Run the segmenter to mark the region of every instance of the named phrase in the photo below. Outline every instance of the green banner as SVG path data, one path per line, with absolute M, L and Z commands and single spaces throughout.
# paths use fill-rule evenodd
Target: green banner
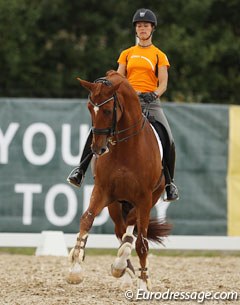
M 67 183 L 66 179 L 70 171 L 78 164 L 80 157 L 90 125 L 90 116 L 84 100 L 58 99 L 0 99 L 0 232 L 40 232 L 44 230 L 61 230 L 68 233 L 79 232 L 79 218 L 88 205 L 93 181 L 90 169 L 88 170 L 84 186 L 78 190 Z M 177 152 L 176 175 L 175 181 L 179 188 L 180 200 L 170 204 L 167 210 L 167 216 L 174 227 L 173 234 L 186 235 L 227 235 L 227 199 L 226 180 L 228 153 L 228 107 L 213 105 L 193 105 L 166 103 L 163 107 L 173 131 Z M 95 219 L 91 233 L 114 233 L 113 226 L 106 209 Z M 167 206 L 160 204 L 153 214 L 164 214 Z
M 226 183 L 228 152 L 228 107 L 226 106 L 195 104 L 181 105 L 164 105 L 164 110 L 167 116 L 175 138 L 177 151 L 176 182 L 179 188 L 180 198 L 179 202 L 171 203 L 168 209 L 168 215 L 174 226 L 173 234 L 192 235 L 227 235 L 227 200 Z
M 0 195 L 0 230 L 18 232 L 39 232 L 43 230 L 50 230 L 60 229 L 66 232 L 78 232 L 79 219 L 85 205 L 86 208 L 89 195 L 89 186 L 85 185 L 83 189 L 77 190 L 67 183 L 66 179 L 70 171 L 79 163 L 80 157 L 89 128 L 90 117 L 85 102 L 77 100 L 33 99 L 8 99 L 0 101 Z M 107 227 L 106 220 L 111 223 L 106 216 L 96 219 L 96 231 L 103 232 L 102 223 Z M 85 183 L 92 184 L 92 179 L 88 178 Z

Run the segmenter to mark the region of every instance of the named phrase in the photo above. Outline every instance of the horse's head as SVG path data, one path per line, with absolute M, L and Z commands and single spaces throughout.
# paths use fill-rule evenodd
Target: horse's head
M 97 156 L 103 155 L 103 154 L 108 152 L 108 146 L 110 142 L 116 131 L 116 126 L 122 114 L 122 110 L 117 97 L 116 91 L 121 83 L 120 81 L 114 84 L 106 78 L 100 78 L 93 82 L 89 82 L 78 78 L 82 86 L 90 91 L 88 103 L 88 108 L 91 114 L 93 128 L 92 126 L 93 137 L 92 148 L 93 153 Z

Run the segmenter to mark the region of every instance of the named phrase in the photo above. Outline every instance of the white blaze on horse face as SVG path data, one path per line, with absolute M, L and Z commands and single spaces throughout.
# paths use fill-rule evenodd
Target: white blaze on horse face
M 96 116 L 98 112 L 99 111 L 99 107 L 98 106 L 94 106 L 94 111 Z

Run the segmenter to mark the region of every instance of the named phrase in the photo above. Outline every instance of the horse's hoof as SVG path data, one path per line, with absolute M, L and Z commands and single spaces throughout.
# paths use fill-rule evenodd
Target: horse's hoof
M 80 265 L 81 264 L 75 263 L 69 271 L 68 275 L 67 275 L 66 279 L 69 284 L 78 284 L 82 282 L 84 278 L 83 273 L 83 271 Z
M 140 289 L 146 292 L 148 292 L 152 290 L 152 284 L 150 279 L 149 278 L 145 281 L 141 279 L 138 279 L 138 289 Z
M 77 273 L 73 273 L 71 272 L 67 275 L 66 279 L 69 284 L 80 284 L 83 280 L 84 279 L 82 275 Z
M 126 268 L 124 269 L 119 269 L 115 268 L 113 264 L 111 266 L 111 272 L 114 277 L 118 278 L 122 277 L 125 272 Z
M 152 289 L 152 283 L 150 279 L 148 277 L 147 282 L 147 288 L 150 292 Z

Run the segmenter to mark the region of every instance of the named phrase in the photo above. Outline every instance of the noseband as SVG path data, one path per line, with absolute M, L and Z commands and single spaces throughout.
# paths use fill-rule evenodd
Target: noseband
M 98 128 L 92 127 L 92 130 L 93 134 L 100 135 L 104 135 L 108 136 L 111 135 L 111 136 L 115 135 L 116 131 L 117 117 L 117 105 L 119 104 L 116 93 L 114 92 L 113 96 L 105 100 L 100 103 L 94 103 L 92 100 L 90 94 L 89 96 L 89 100 L 90 104 L 95 108 L 93 109 L 98 109 L 113 99 L 114 103 L 113 107 L 113 111 L 112 126 L 109 128 Z M 112 86 L 112 83 L 108 80 L 105 78 L 98 78 L 98 79 L 93 82 L 96 83 L 102 83 L 107 86 Z

